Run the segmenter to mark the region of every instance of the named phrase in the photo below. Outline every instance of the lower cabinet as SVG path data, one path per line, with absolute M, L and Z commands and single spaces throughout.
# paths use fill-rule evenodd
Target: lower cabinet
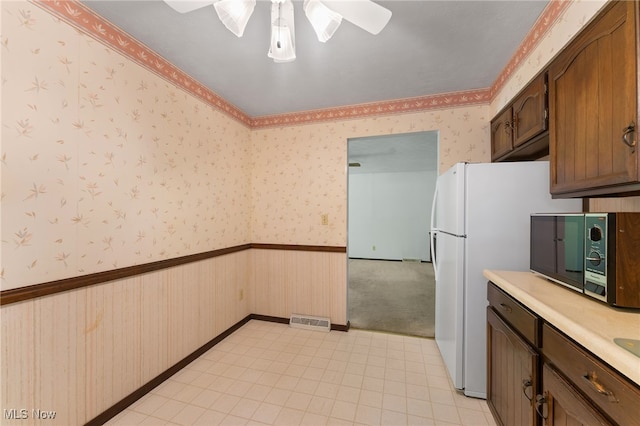
M 626 378 L 569 337 L 535 314 L 490 281 L 488 286 L 487 329 L 487 403 L 498 425 L 562 426 L 569 425 L 607 425 L 640 426 L 640 386 Z
M 536 425 L 536 414 L 533 403 L 535 396 L 539 393 L 537 376 L 539 357 L 535 350 L 525 341 L 495 313 L 493 308 L 487 307 L 488 335 L 487 345 L 489 353 L 487 401 L 498 423 L 502 425 Z

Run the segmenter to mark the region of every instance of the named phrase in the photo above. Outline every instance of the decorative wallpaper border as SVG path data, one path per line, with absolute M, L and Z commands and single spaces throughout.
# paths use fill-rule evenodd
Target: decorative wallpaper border
M 525 60 L 528 56 L 537 46 L 562 13 L 568 8 L 572 0 L 550 0 L 549 2 L 533 26 L 512 57 L 493 84 L 490 89 L 490 93 L 491 101 L 497 95 L 515 71 Z
M 507 65 L 490 88 L 448 93 L 364 104 L 268 116 L 251 117 L 197 81 L 143 44 L 95 13 L 77 0 L 30 0 L 54 15 L 163 78 L 250 128 L 263 128 L 294 125 L 407 113 L 453 107 L 490 103 L 516 69 L 536 46 L 557 19 L 570 4 L 572 0 L 551 0 L 546 7 Z
M 247 126 L 251 126 L 251 118 L 242 111 L 194 79 L 148 47 L 97 14 L 77 0 L 30 0 L 35 4 L 48 11 L 58 18 L 99 41 L 182 89 Z
M 428 110 L 477 104 L 485 104 L 490 102 L 490 89 L 472 90 L 389 101 L 355 105 L 318 110 L 278 115 L 257 117 L 252 120 L 252 127 L 259 128 L 305 124 L 330 121 L 407 113 Z

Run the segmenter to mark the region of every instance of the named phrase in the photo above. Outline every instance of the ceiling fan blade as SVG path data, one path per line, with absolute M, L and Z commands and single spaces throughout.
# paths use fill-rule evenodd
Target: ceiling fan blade
M 360 27 L 374 35 L 379 33 L 386 25 L 391 18 L 392 12 L 384 7 L 370 0 L 321 0 L 327 7 L 340 14 L 345 19 Z
M 215 0 L 164 0 L 167 5 L 168 5 L 180 13 L 186 13 L 215 3 Z

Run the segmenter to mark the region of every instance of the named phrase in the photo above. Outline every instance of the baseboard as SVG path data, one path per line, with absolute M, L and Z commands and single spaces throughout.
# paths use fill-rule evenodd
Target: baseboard
M 250 316 L 252 320 L 253 319 L 262 321 L 278 323 L 283 324 L 289 324 L 289 318 L 270 316 L 255 314 L 251 314 Z
M 404 259 L 388 259 L 372 258 L 354 257 L 350 257 L 347 259 L 352 260 L 365 260 L 372 261 L 393 262 L 402 262 L 406 260 Z M 432 261 L 430 260 L 420 260 L 419 263 L 432 263 Z M 414 262 L 418 263 L 418 259 L 411 259 L 411 261 L 416 261 Z
M 278 317 L 254 314 L 250 314 L 184 358 L 180 361 L 151 380 L 85 424 L 88 426 L 93 426 L 102 425 L 117 415 L 139 399 L 144 396 L 156 387 L 205 353 L 241 327 L 251 320 L 257 320 L 285 324 L 289 324 L 289 318 Z M 331 330 L 342 331 L 347 332 L 351 326 L 348 321 L 346 325 L 341 325 L 331 324 Z
M 350 323 L 348 320 L 346 325 L 335 324 L 331 324 L 331 330 L 346 332 L 348 332 L 350 328 Z

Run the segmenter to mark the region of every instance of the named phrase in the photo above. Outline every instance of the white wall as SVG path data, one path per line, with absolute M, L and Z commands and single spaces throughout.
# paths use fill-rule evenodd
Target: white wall
M 349 174 L 348 250 L 349 257 L 360 258 L 393 260 L 412 259 L 430 260 L 429 240 L 428 235 L 430 227 L 431 204 L 437 176 L 437 171 L 425 172 Z

